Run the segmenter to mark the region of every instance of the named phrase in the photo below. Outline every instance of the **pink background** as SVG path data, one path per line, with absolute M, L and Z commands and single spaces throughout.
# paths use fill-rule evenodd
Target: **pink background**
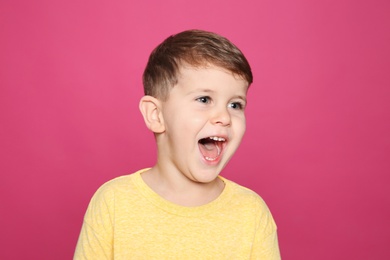
M 283 259 L 390 259 L 390 176 L 390 1 L 339 0 L 319 1 L 306 0 L 222 1 L 103 1 L 1 0 L 0 5 L 0 140 L 1 144 L 0 215 L 0 259 L 68 259 L 72 257 L 86 207 L 95 190 L 104 182 L 117 176 L 133 172 L 154 163 L 155 149 L 152 134 L 146 130 L 138 109 L 138 101 L 142 95 L 141 75 L 150 51 L 168 35 L 192 28 L 211 30 L 226 36 L 239 46 L 251 62 L 255 79 L 249 94 L 248 129 L 242 145 L 222 175 L 257 191 L 267 202 L 278 225 L 281 251 Z

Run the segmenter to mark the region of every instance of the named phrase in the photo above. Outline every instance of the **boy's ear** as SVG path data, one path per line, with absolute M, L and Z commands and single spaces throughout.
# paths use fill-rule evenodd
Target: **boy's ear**
M 146 125 L 152 132 L 157 133 L 161 133 L 165 131 L 165 129 L 163 117 L 161 111 L 161 102 L 157 99 L 151 96 L 145 95 L 147 96 L 142 97 L 139 104 L 139 107 L 144 119 Z

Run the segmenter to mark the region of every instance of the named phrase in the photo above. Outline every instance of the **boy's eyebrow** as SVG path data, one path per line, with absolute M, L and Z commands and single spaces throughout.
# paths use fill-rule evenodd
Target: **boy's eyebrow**
M 205 93 L 211 92 L 211 93 L 215 92 L 214 90 L 203 88 L 200 88 L 196 89 L 192 91 L 191 91 L 187 94 L 192 94 L 198 92 L 207 92 Z
M 199 92 L 209 93 L 213 93 L 216 91 L 209 89 L 203 88 L 199 88 L 194 90 L 193 90 L 187 93 L 189 94 L 186 95 L 191 95 L 191 94 Z M 247 99 L 246 96 L 239 95 L 235 95 L 237 96 L 234 96 L 234 98 L 242 99 L 245 103 L 247 103 Z
M 198 88 L 193 90 L 192 90 L 187 93 L 186 96 L 191 95 L 195 93 L 212 93 L 216 92 L 210 89 L 204 88 Z
M 244 96 L 239 95 L 235 97 L 241 99 L 246 103 L 247 103 L 247 98 Z

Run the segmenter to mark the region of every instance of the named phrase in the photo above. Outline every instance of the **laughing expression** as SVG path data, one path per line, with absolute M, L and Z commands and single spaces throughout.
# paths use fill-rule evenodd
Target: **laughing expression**
M 178 78 L 178 82 L 170 91 L 168 99 L 161 106 L 161 111 L 165 128 L 158 141 L 159 147 L 158 163 L 166 170 L 195 182 L 208 183 L 214 180 L 225 166 L 238 147 L 245 132 L 245 109 L 248 84 L 245 80 L 219 67 L 210 66 L 205 68 L 182 67 Z

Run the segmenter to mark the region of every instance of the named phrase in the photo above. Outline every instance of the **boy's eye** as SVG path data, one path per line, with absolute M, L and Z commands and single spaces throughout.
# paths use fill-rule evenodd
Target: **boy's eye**
M 200 97 L 196 99 L 198 101 L 202 103 L 206 103 L 204 104 L 210 103 L 211 99 L 210 97 L 204 96 L 205 97 Z
M 231 103 L 228 105 L 229 107 L 234 109 L 241 110 L 245 107 L 244 106 L 242 103 L 238 102 L 235 102 Z

